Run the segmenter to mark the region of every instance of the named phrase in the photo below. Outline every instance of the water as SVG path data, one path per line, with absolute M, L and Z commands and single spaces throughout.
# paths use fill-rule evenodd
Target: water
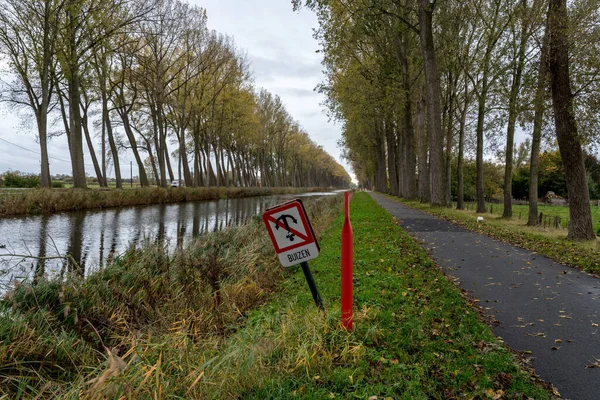
M 102 210 L 92 210 L 58 213 L 53 215 L 0 218 L 0 256 L 0 289 L 0 293 L 7 289 L 7 285 L 17 280 L 31 279 L 37 276 L 55 276 L 75 267 L 79 274 L 86 275 L 103 266 L 113 257 L 126 251 L 129 247 L 151 242 L 163 242 L 171 250 L 196 236 L 245 223 L 249 219 L 260 214 L 268 207 L 296 197 L 332 195 L 337 192 L 318 192 L 292 195 L 257 197 L 131 207 Z M 68 254 L 76 264 L 64 259 Z

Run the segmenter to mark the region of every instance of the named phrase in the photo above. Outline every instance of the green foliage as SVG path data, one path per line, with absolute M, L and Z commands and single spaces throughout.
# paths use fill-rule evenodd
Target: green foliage
M 53 180 L 52 183 L 52 188 L 64 188 L 65 186 L 64 182 L 62 181 Z
M 530 171 L 528 167 L 519 167 L 515 172 L 512 179 L 512 197 L 515 199 L 527 199 L 529 191 L 529 175 Z
M 40 186 L 40 179 L 39 175 L 31 174 L 22 174 L 18 172 L 8 172 L 4 174 L 4 186 L 8 188 L 35 188 Z
M 504 168 L 502 165 L 494 163 L 485 160 L 483 165 L 484 187 L 484 195 L 488 200 L 500 197 L 502 195 Z M 463 172 L 464 180 L 464 199 L 468 201 L 476 200 L 476 164 L 474 160 L 465 160 Z M 457 174 L 457 170 L 453 167 L 452 172 L 451 194 L 455 199 L 458 191 Z
M 539 162 L 538 185 L 538 196 L 541 197 L 545 196 L 549 191 L 553 191 L 557 195 L 567 198 L 568 194 L 565 175 L 561 157 L 558 151 L 540 153 Z
M 568 194 L 562 162 L 559 151 L 553 151 L 540 154 L 538 177 L 538 197 L 543 197 L 550 191 L 564 198 L 568 198 Z M 588 187 L 591 200 L 600 198 L 600 162 L 597 157 L 592 154 L 586 154 L 585 161 L 586 170 L 588 173 Z M 518 199 L 527 199 L 529 188 L 529 165 L 523 165 L 516 170 L 513 179 L 513 198 Z

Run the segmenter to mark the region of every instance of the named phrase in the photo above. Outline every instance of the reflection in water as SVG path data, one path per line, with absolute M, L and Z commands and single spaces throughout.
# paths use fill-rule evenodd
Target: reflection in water
M 6 247 L 0 249 L 0 254 L 15 254 L 33 256 L 30 258 L 0 256 L 0 289 L 14 280 L 30 278 L 37 280 L 44 276 L 62 275 L 67 272 L 83 276 L 96 269 L 104 266 L 114 257 L 124 252 L 131 246 L 136 246 L 148 242 L 164 243 L 170 251 L 185 244 L 189 239 L 207 232 L 215 232 L 225 227 L 243 224 L 266 208 L 298 196 L 287 195 L 171 204 L 164 204 L 103 210 L 94 210 L 54 214 L 49 216 L 31 216 L 16 218 L 0 218 L 0 244 Z M 48 257 L 65 256 L 69 254 L 75 262 L 63 258 L 48 259 Z M 316 197 L 333 193 L 316 193 Z
M 42 216 L 40 220 L 39 241 L 38 257 L 35 269 L 34 279 L 34 283 L 38 283 L 36 282 L 45 275 L 45 259 L 47 252 L 47 238 L 48 220 L 48 216 Z
M 85 213 L 77 212 L 79 213 L 74 213 L 68 216 L 69 217 L 71 226 L 67 253 L 71 256 L 73 261 L 68 260 L 67 265 L 67 273 L 74 273 L 80 276 L 84 276 L 85 264 L 87 257 L 87 248 L 84 250 L 84 241 L 83 243 Z

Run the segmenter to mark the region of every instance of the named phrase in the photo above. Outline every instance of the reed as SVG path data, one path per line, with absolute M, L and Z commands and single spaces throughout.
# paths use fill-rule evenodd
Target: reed
M 149 188 L 123 189 L 51 189 L 23 190 L 0 193 L 0 217 L 5 216 L 35 214 L 47 214 L 56 212 L 131 206 L 221 199 L 301 193 L 327 190 L 323 188 L 261 187 L 236 187 L 166 188 L 153 187 Z

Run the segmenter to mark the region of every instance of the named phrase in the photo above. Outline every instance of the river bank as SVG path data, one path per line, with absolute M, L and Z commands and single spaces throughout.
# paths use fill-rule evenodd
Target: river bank
M 172 253 L 159 244 L 140 249 L 133 249 L 114 259 L 110 265 L 82 280 L 74 273 L 67 278 L 39 282 L 36 286 L 20 282 L 0 302 L 0 398 L 4 394 L 11 398 L 17 393 L 45 398 L 68 397 L 75 394 L 91 398 L 96 391 L 110 397 L 113 386 L 105 381 L 111 376 L 122 374 L 125 363 L 129 364 L 127 371 L 146 371 L 158 362 L 158 376 L 167 375 L 169 379 L 181 379 L 181 384 L 189 384 L 188 379 L 172 370 L 180 362 L 190 375 L 203 361 L 201 354 L 221 344 L 246 321 L 248 311 L 267 300 L 285 277 L 286 272 L 280 268 L 262 221 L 256 217 L 245 225 L 202 236 Z M 305 202 L 317 236 L 321 234 L 341 210 L 342 196 L 328 196 Z M 172 386 L 163 388 L 171 397 L 175 393 Z M 127 386 L 138 384 L 136 376 Z
M 527 398 L 546 399 L 552 396 L 533 380 L 526 367 L 490 331 L 469 302 L 411 238 L 395 224 L 393 218 L 364 193 L 356 193 L 350 207 L 355 238 L 354 273 L 355 331 L 347 332 L 339 327 L 339 275 L 340 233 L 343 220 L 340 195 L 308 202 L 307 207 L 321 246 L 321 255 L 310 263 L 325 304 L 323 315 L 316 308 L 299 267 L 280 269 L 262 222 L 257 220 L 241 227 L 202 237 L 184 251 L 168 258 L 158 247 L 132 252 L 115 260 L 111 267 L 74 286 L 51 282 L 34 288 L 21 287 L 0 303 L 0 386 L 10 396 L 18 391 L 47 398 L 105 397 L 150 398 L 372 398 Z
M 315 192 L 328 190 L 324 188 L 262 187 L 215 187 L 189 188 L 185 187 L 169 188 L 153 187 L 149 188 L 121 189 L 46 189 L 24 190 L 0 193 L 0 217 L 6 216 L 48 214 L 65 211 L 122 207 L 141 205 L 161 204 L 229 198 L 234 198 Z

